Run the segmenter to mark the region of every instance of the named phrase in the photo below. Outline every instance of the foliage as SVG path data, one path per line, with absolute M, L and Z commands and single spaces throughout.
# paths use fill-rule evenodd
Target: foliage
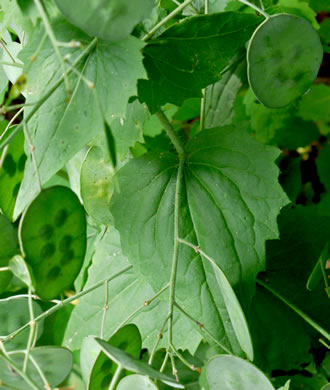
M 165 390 L 169 388 L 243 390 L 271 390 L 326 389 L 330 378 L 329 288 L 330 174 L 329 4 L 327 0 L 135 0 L 100 0 L 75 2 L 68 0 L 0 0 L 0 389 L 110 389 Z

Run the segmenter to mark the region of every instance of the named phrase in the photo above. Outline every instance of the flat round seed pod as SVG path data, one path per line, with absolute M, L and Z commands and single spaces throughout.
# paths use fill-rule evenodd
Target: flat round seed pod
M 26 261 L 32 269 L 35 278 L 37 294 L 42 298 L 50 300 L 56 297 L 67 288 L 69 288 L 81 269 L 86 249 L 86 223 L 85 212 L 76 195 L 68 188 L 60 186 L 54 186 L 43 191 L 31 204 L 22 219 L 20 229 L 20 235 L 26 257 Z
M 322 61 L 323 51 L 321 43 L 318 35 L 311 25 L 304 19 L 293 15 L 285 14 L 278 14 L 269 18 L 258 27 L 254 33 L 249 43 L 247 55 L 248 65 L 248 77 L 250 86 L 257 98 L 266 106 L 272 108 L 279 108 L 287 105 L 306 92 L 312 85 L 316 77 Z

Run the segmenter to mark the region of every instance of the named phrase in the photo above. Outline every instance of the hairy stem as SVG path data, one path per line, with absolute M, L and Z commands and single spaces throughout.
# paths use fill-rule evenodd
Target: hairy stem
M 161 109 L 160 111 L 156 113 L 156 114 L 160 121 L 162 123 L 167 134 L 174 146 L 181 160 L 184 156 L 184 148 L 180 139 L 176 133 L 173 127 L 169 121 L 167 117 Z
M 42 320 L 60 309 L 65 306 L 96 289 L 105 284 L 105 282 L 109 282 L 115 279 L 121 275 L 132 269 L 131 265 L 119 271 L 110 277 L 109 277 L 74 295 L 57 304 L 48 310 L 44 312 L 35 318 L 34 319 L 35 322 L 38 322 Z M 20 328 L 13 332 L 9 335 L 5 337 L 0 337 L 0 341 L 5 342 L 11 340 L 29 326 L 29 322 Z
M 31 349 L 33 344 L 34 336 L 36 329 L 36 323 L 34 320 L 34 314 L 32 298 L 32 294 L 31 287 L 29 287 L 28 292 L 28 303 L 30 320 L 29 325 L 30 325 L 30 329 L 28 341 L 23 364 L 23 370 L 24 374 L 26 372 L 30 354 Z
M 192 0 L 186 0 L 179 6 L 168 15 L 161 21 L 155 26 L 150 30 L 150 32 L 143 37 L 143 41 L 147 41 L 152 38 L 152 37 L 158 29 L 165 25 L 166 23 L 172 19 L 177 15 L 185 8 L 194 1 Z

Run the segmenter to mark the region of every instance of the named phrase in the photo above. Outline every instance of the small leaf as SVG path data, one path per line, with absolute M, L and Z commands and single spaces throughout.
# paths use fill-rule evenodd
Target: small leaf
M 113 191 L 113 178 L 114 170 L 112 165 L 99 147 L 92 147 L 87 153 L 82 165 L 81 170 L 80 182 L 81 190 L 81 195 L 85 209 L 90 216 L 95 219 L 98 223 L 108 225 L 112 222 L 112 216 L 109 209 L 110 202 Z
M 180 23 L 171 27 L 145 47 L 143 51 L 145 56 L 144 64 L 147 71 L 149 80 L 139 80 L 138 87 L 140 100 L 147 103 L 150 111 L 154 114 L 164 103 L 172 103 L 179 106 L 188 98 L 195 97 L 201 97 L 201 89 L 221 79 L 221 73 L 238 50 L 243 48 L 261 19 L 251 14 L 226 12 L 210 15 L 201 15 L 185 19 Z
M 323 84 L 313 85 L 311 89 L 307 94 L 303 96 L 299 103 L 298 115 L 305 120 L 322 121 L 330 121 L 330 86 Z
M 20 255 L 17 255 L 12 258 L 11 259 L 9 263 L 9 267 L 12 273 L 31 289 L 33 292 L 35 289 L 35 283 L 34 278 L 32 274 L 32 272 L 28 265 Z
M 100 345 L 102 350 L 107 356 L 108 358 L 112 360 L 124 369 L 159 380 L 174 388 L 185 388 L 181 384 L 175 381 L 175 379 L 163 374 L 158 371 L 154 369 L 149 365 L 141 361 L 134 358 L 125 352 L 108 344 L 104 341 L 95 337 L 96 342 Z
M 221 355 L 215 357 L 210 360 L 202 371 L 203 379 L 205 382 L 205 389 L 208 390 L 233 390 L 275 390 L 268 378 L 254 365 L 238 357 L 227 355 Z
M 306 92 L 312 85 L 316 77 L 323 58 L 323 49 L 318 35 L 309 22 L 304 19 L 292 15 L 284 14 L 277 14 L 264 21 L 257 29 L 253 35 L 249 43 L 247 56 L 248 62 L 248 77 L 251 88 L 261 103 L 268 107 L 273 108 L 284 107 Z
M 55 387 L 62 383 L 72 369 L 72 353 L 68 350 L 64 348 L 49 346 L 43 346 L 31 349 L 31 355 L 42 371 L 50 386 Z M 27 390 L 27 384 L 24 379 L 15 372 L 0 355 L 0 369 L 2 382 L 17 389 L 23 390 Z M 44 383 L 41 378 L 39 373 L 34 364 L 29 360 L 27 369 L 27 373 L 32 380 L 40 386 L 40 389 L 44 389 Z M 11 353 L 10 357 L 18 367 L 22 369 L 25 355 L 25 351 L 16 351 Z
M 99 390 L 100 388 L 109 387 L 111 381 L 116 371 L 117 367 L 116 363 L 112 362 L 100 349 L 100 345 L 97 343 L 100 352 L 93 366 L 89 377 L 88 386 L 88 390 Z M 141 337 L 137 327 L 133 324 L 129 324 L 120 329 L 112 336 L 108 342 L 108 344 L 128 353 L 130 355 L 138 359 L 141 352 Z M 122 375 L 123 376 L 130 374 L 123 370 Z
M 67 187 L 55 186 L 42 191 L 29 207 L 21 221 L 20 234 L 27 262 L 30 266 L 35 276 L 37 294 L 44 299 L 50 300 L 56 297 L 67 288 L 69 288 L 80 270 L 84 259 L 86 244 L 86 222 L 84 210 L 75 194 Z
M 28 298 L 19 298 L 12 297 L 0 300 L 0 336 L 6 336 L 15 331 L 30 321 L 28 302 Z M 26 346 L 29 334 L 29 329 L 25 329 L 6 345 L 6 349 L 10 351 L 24 349 Z M 35 317 L 36 317 L 42 313 L 42 309 L 37 302 L 33 301 L 33 309 Z M 38 323 L 38 338 L 40 337 L 43 331 L 43 321 Z
M 120 381 L 117 387 L 117 390 L 132 390 L 134 387 L 134 390 L 157 390 L 156 386 L 148 377 L 140 375 L 134 374 L 136 375 L 131 375 L 124 378 Z

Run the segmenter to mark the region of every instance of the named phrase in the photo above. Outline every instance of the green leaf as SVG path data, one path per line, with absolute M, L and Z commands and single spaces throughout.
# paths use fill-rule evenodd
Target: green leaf
M 154 296 L 155 292 L 145 280 L 137 276 L 135 272 L 129 271 L 108 284 L 109 295 L 108 310 L 106 316 L 104 330 L 104 339 L 109 339 L 128 318 L 139 308 L 144 306 L 144 302 Z M 74 350 L 80 349 L 83 339 L 92 334 L 99 333 L 104 310 L 105 294 L 105 288 L 100 288 L 81 298 L 78 305 L 74 309 L 67 328 L 63 344 Z M 118 232 L 114 228 L 109 226 L 101 241 L 97 245 L 92 264 L 89 269 L 88 279 L 84 289 L 88 288 L 92 285 L 124 268 L 129 264 L 126 257 L 122 254 Z M 157 301 L 142 310 L 128 322 L 136 324 L 141 334 L 144 348 L 152 349 L 158 337 L 159 331 L 163 324 L 168 313 L 168 294 L 164 292 L 164 298 Z M 174 318 L 178 328 L 174 337 L 174 342 L 178 349 L 187 349 L 194 353 L 202 339 L 199 333 L 181 314 L 176 312 Z M 167 347 L 168 335 L 166 327 L 163 333 L 163 337 L 158 348 Z
M 301 1 L 297 0 L 280 0 L 278 4 L 276 5 L 280 6 L 282 12 L 292 14 L 304 18 L 312 24 L 315 29 L 316 29 L 320 28 L 316 20 L 316 12 L 309 6 L 308 2 Z
M 134 374 L 136 375 L 131 375 L 124 378 L 120 381 L 117 387 L 118 390 L 130 390 L 133 388 L 136 390 L 157 390 L 157 388 L 155 384 L 149 379 L 145 376 Z
M 27 262 L 30 266 L 35 277 L 37 294 L 44 299 L 49 300 L 55 298 L 67 288 L 69 288 L 80 270 L 84 258 L 86 246 L 86 223 L 84 210 L 75 194 L 67 187 L 56 186 L 42 191 L 29 207 L 21 220 L 20 235 Z
M 142 55 L 140 51 L 144 44 L 136 38 L 130 37 L 119 42 L 109 42 L 99 41 L 96 47 L 82 62 L 78 68 L 90 82 L 95 83 L 93 89 L 74 73 L 70 76 L 69 81 L 73 91 L 69 101 L 67 93 L 63 85 L 56 90 L 29 122 L 29 129 L 31 134 L 42 184 L 46 182 L 59 170 L 79 151 L 94 138 L 104 133 L 104 119 L 110 125 L 115 118 L 124 118 L 126 113 L 128 99 L 137 92 L 136 82 L 138 78 L 144 78 L 145 71 L 142 65 Z M 37 58 L 27 70 L 29 94 L 27 96 L 27 103 L 37 101 L 55 82 L 61 73 L 57 57 L 48 38 L 42 48 Z M 26 168 L 23 182 L 19 194 L 15 212 L 16 217 L 21 213 L 37 194 L 37 183 L 35 171 L 33 164 L 30 160 Z M 80 41 L 84 46 L 89 43 L 86 36 L 61 20 L 52 26 L 59 41 Z M 30 44 L 26 45 L 21 55 L 25 64 L 29 63 L 44 35 L 44 31 L 37 29 Z M 82 49 L 71 49 L 63 49 L 63 55 L 69 54 L 71 62 L 78 56 Z M 28 106 L 25 110 L 25 115 L 31 111 Z
M 318 35 L 310 24 L 306 20 L 292 15 L 284 14 L 280 14 L 272 16 L 259 26 L 253 35 L 249 43 L 247 56 L 248 62 L 248 77 L 250 85 L 254 93 L 260 101 L 267 107 L 274 108 L 284 107 L 305 93 L 312 85 L 316 77 L 323 58 L 323 49 Z
M 8 267 L 10 259 L 14 255 L 19 252 L 19 247 L 18 243 L 17 232 L 14 226 L 7 219 L 7 218 L 0 214 L 0 267 Z M 0 271 L 0 294 L 4 291 L 12 279 L 12 275 L 10 271 Z
M 200 97 L 202 88 L 221 79 L 221 73 L 231 59 L 246 43 L 259 22 L 260 18 L 252 15 L 228 12 L 209 15 L 202 15 L 185 19 L 182 23 L 174 25 L 146 46 L 143 51 L 145 57 L 144 64 L 148 74 L 149 81 L 140 80 L 138 85 L 140 101 L 147 103 L 149 110 L 153 113 L 166 103 L 172 103 L 180 106 L 185 99 L 192 97 Z
M 34 278 L 30 269 L 27 264 L 24 260 L 20 255 L 17 255 L 10 259 L 9 265 L 10 271 L 19 279 L 29 288 L 33 291 L 35 290 L 35 283 Z
M 280 240 L 267 242 L 267 270 L 262 276 L 262 280 L 267 282 L 267 285 L 289 302 L 294 305 L 313 320 L 324 329 L 329 331 L 329 300 L 322 285 L 318 289 L 311 292 L 306 289 L 306 282 L 315 265 L 316 262 L 329 239 L 328 234 L 330 227 L 330 218 L 326 216 L 320 216 L 316 207 L 309 206 L 304 208 L 300 206 L 292 209 L 286 208 L 280 215 L 278 220 L 280 232 Z M 314 330 L 309 326 L 310 331 Z
M 266 239 L 277 237 L 276 217 L 280 208 L 288 202 L 277 181 L 278 170 L 273 162 L 279 153 L 273 148 L 263 146 L 238 129 L 231 127 L 225 127 L 205 131 L 191 140 L 186 149 L 187 153 L 180 206 L 179 236 L 196 245 L 213 258 L 239 293 L 242 302 L 247 304 L 254 292 L 256 274 L 264 267 L 264 243 Z M 173 250 L 174 204 L 178 160 L 174 154 L 168 153 L 162 155 L 148 154 L 131 161 L 117 173 L 120 191 L 115 192 L 111 204 L 116 226 L 120 233 L 123 251 L 138 272 L 158 291 L 169 282 L 171 270 L 171 259 Z M 205 326 L 215 338 L 228 348 L 242 354 L 223 299 L 212 265 L 189 248 L 181 245 L 179 249 L 179 258 L 176 291 L 176 300 L 189 314 Z
M 9 219 L 13 218 L 14 209 L 21 182 L 23 178 L 26 159 L 27 158 L 24 152 L 24 134 L 22 132 L 11 142 L 4 156 L 4 160 L 0 172 L 0 179 L 1 183 L 0 190 L 0 207 L 2 211 Z
M 311 360 L 312 356 L 310 355 L 311 341 L 308 325 L 288 307 L 262 287 L 257 287 L 256 295 L 253 300 L 248 318 L 254 347 L 255 355 L 254 363 L 262 370 L 267 373 L 277 370 L 289 371 L 300 368 L 302 364 L 308 364 Z
M 289 390 L 290 388 L 290 382 L 292 381 L 288 380 L 284 386 L 280 388 L 276 389 L 279 390 Z
M 9 298 L 0 300 L 0 336 L 6 336 L 18 329 L 30 321 L 28 302 L 28 298 L 21 298 L 9 297 Z M 25 329 L 12 340 L 8 343 L 4 345 L 8 351 L 25 349 L 29 335 L 29 329 Z M 42 309 L 37 302 L 33 301 L 33 309 L 35 317 L 42 313 Z M 38 325 L 38 339 L 41 335 L 44 327 L 42 320 Z M 1 368 L 0 371 L 2 373 Z
M 323 45 L 324 51 L 328 53 L 330 52 L 330 19 L 328 18 L 326 19 L 324 19 L 320 25 L 319 35 L 320 35 Z
M 80 180 L 81 190 L 81 195 L 84 206 L 88 214 L 92 217 L 99 223 L 107 225 L 112 222 L 112 217 L 109 208 L 111 198 L 113 190 L 113 178 L 114 170 L 112 165 L 99 147 L 92 147 L 88 152 L 82 164 Z
M 310 4 L 312 8 L 319 12 L 326 11 L 330 11 L 330 5 L 328 2 L 328 0 L 310 0 Z
M 138 374 L 145 375 L 163 382 L 174 388 L 185 388 L 181 384 L 175 381 L 175 379 L 163 374 L 158 371 L 154 369 L 149 365 L 141 361 L 134 358 L 127 353 L 119 349 L 108 344 L 103 340 L 96 338 L 94 339 L 100 346 L 105 355 L 110 359 L 123 368 L 130 371 L 134 372 Z
M 223 355 L 221 356 L 217 356 L 210 360 L 202 372 L 206 390 L 217 390 L 221 388 L 221 390 L 251 390 L 252 388 L 255 390 L 274 390 L 273 386 L 267 377 L 255 366 L 244 360 L 234 356 Z
M 237 95 L 241 89 L 246 78 L 246 61 L 238 62 L 236 57 L 236 63 L 234 58 L 233 63 L 230 69 L 224 73 L 222 78 L 214 84 L 209 86 L 206 88 L 205 103 L 205 128 L 211 128 L 231 124 L 234 113 L 234 102 Z
M 70 0 L 56 0 L 57 5 L 63 14 L 67 17 L 69 21 L 89 34 L 106 40 L 117 41 L 124 39 L 130 34 L 136 24 L 149 15 L 153 7 L 153 0 L 136 0 L 133 2 L 129 0 L 93 0 L 93 2 L 86 0 L 80 0 L 79 6 Z
M 330 87 L 324 84 L 320 84 L 312 87 L 308 94 L 304 95 L 300 101 L 298 115 L 305 120 L 322 121 L 330 121 Z
M 51 387 L 55 387 L 61 384 L 68 375 L 72 368 L 72 353 L 67 349 L 56 347 L 48 346 L 46 347 L 39 347 L 31 350 L 31 356 L 36 362 L 47 379 L 47 381 Z M 2 382 L 17 389 L 23 390 L 27 390 L 27 384 L 8 364 L 0 355 L 0 369 Z M 29 360 L 27 369 L 27 373 L 32 380 L 38 385 L 40 389 L 44 389 L 44 384 L 34 364 Z M 22 369 L 25 355 L 25 351 L 15 351 L 10 356 L 17 366 Z
M 97 390 L 101 388 L 109 387 L 112 379 L 117 369 L 117 364 L 113 362 L 102 352 L 99 344 L 93 339 L 98 347 L 100 352 L 96 359 L 89 376 L 87 382 L 89 390 Z M 141 351 L 141 337 L 136 326 L 132 324 L 129 324 L 120 329 L 112 336 L 108 342 L 108 344 L 126 352 L 137 359 L 139 358 Z M 122 376 L 130 374 L 124 370 L 123 369 Z M 89 356 L 85 356 L 85 358 L 90 358 Z

